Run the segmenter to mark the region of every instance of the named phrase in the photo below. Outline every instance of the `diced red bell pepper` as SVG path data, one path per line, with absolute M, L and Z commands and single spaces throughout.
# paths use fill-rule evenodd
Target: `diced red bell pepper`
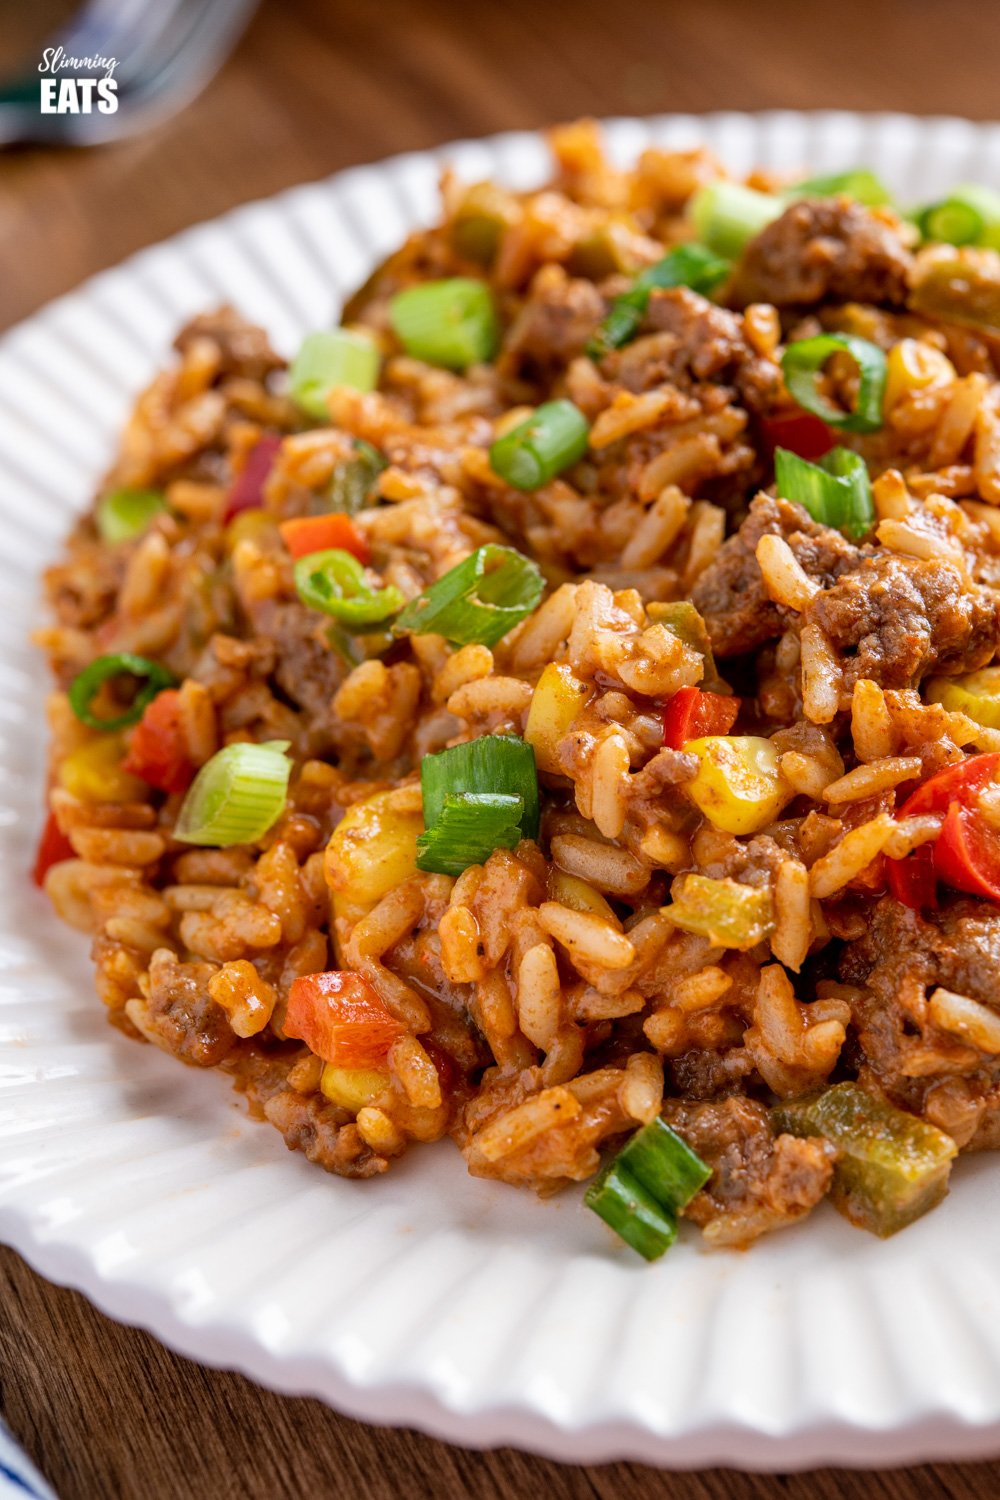
M 77 857 L 67 835 L 60 830 L 53 811 L 49 811 L 38 845 L 35 863 L 32 872 L 32 879 L 36 886 L 42 887 L 48 870 L 55 864 Z
M 265 435 L 259 439 L 249 451 L 243 467 L 229 488 L 223 513 L 223 521 L 227 522 L 244 510 L 263 507 L 263 489 L 283 440 L 278 435 Z
M 297 978 L 290 987 L 287 1011 L 283 1027 L 286 1036 L 303 1040 L 313 1052 L 326 1062 L 343 1067 L 374 1068 L 383 1066 L 392 1043 L 405 1033 L 405 1028 L 387 1009 L 371 985 L 360 974 L 344 971 L 329 971 Z
M 976 812 L 953 800 L 934 847 L 934 865 L 939 878 L 953 888 L 1000 903 L 1000 835 Z
M 807 460 L 813 461 L 825 455 L 837 442 L 836 434 L 819 418 L 804 411 L 786 413 L 764 419 L 762 423 L 762 434 L 766 448 L 772 452 L 779 447 L 786 449 Z
M 167 793 L 185 792 L 194 776 L 196 768 L 188 756 L 186 741 L 182 728 L 179 690 L 168 689 L 159 693 L 147 706 L 140 721 L 133 730 L 128 751 L 122 765 L 122 769 L 142 779 L 152 786 Z
M 945 768 L 922 783 L 898 809 L 897 816 L 903 817 L 934 812 L 944 812 L 953 801 L 969 807 L 989 783 L 995 779 L 1000 765 L 1000 751 L 969 757 Z
M 665 705 L 663 717 L 664 731 L 663 744 L 668 748 L 681 749 L 685 742 L 702 737 L 727 734 L 733 726 L 739 713 L 740 702 L 738 698 L 704 691 L 695 687 L 685 686 L 674 693 Z
M 914 910 L 937 907 L 937 877 L 932 844 L 928 843 L 917 847 L 903 859 L 887 859 L 885 863 L 886 875 L 889 891 L 896 900 Z
M 312 553 L 330 549 L 346 550 L 364 565 L 370 561 L 371 553 L 367 539 L 350 517 L 339 512 L 312 517 L 296 518 L 281 523 L 279 530 L 289 552 L 297 559 Z

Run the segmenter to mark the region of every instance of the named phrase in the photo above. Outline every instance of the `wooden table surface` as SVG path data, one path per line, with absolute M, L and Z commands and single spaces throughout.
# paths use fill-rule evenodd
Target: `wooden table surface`
M 182 116 L 133 141 L 87 153 L 14 151 L 0 160 L 0 329 L 123 255 L 244 200 L 399 150 L 580 115 L 791 106 L 995 116 L 1000 9 L 988 0 L 696 0 L 336 0 L 265 0 L 238 51 L 206 92 Z M 0 1250 L 0 1411 L 65 1500 L 282 1500 L 286 1497 L 459 1496 L 719 1500 L 948 1497 L 981 1500 L 1000 1494 L 1000 1465 L 946 1465 L 883 1473 L 764 1477 L 722 1471 L 670 1477 L 630 1463 L 580 1470 L 509 1451 L 471 1454 L 409 1432 L 374 1429 L 339 1417 L 312 1400 L 282 1399 L 235 1375 L 213 1372 L 176 1357 L 145 1335 L 109 1322 L 77 1295 L 45 1284 L 12 1252 Z M 33 62 L 50 23 L 73 7 L 68 0 L 0 0 L 0 68 L 28 55 Z

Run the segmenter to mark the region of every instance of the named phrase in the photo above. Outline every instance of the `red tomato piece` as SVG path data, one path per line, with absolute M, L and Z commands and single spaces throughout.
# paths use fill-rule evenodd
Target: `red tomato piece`
M 383 1067 L 391 1044 L 407 1030 L 386 1008 L 371 985 L 360 975 L 346 971 L 329 971 L 297 978 L 292 984 L 283 1028 L 286 1036 L 303 1040 L 313 1052 L 326 1062 L 344 1067 L 369 1068 Z
M 263 489 L 283 440 L 275 435 L 266 435 L 258 440 L 248 452 L 243 468 L 235 478 L 229 489 L 223 514 L 223 521 L 227 522 L 244 510 L 263 507 Z
M 38 887 L 42 887 L 48 870 L 55 864 L 77 857 L 68 837 L 59 829 L 54 813 L 49 811 L 38 845 L 35 863 L 32 872 L 32 880 Z
M 665 705 L 663 717 L 664 731 L 663 743 L 667 748 L 680 749 L 686 741 L 706 736 L 727 734 L 733 726 L 739 713 L 740 702 L 738 698 L 704 691 L 687 685 L 674 693 Z
M 121 768 L 160 790 L 170 793 L 185 792 L 197 770 L 187 754 L 186 740 L 182 730 L 179 692 L 173 688 L 159 693 L 146 708 L 141 719 L 133 731 L 128 751 Z
M 958 801 L 953 801 L 934 847 L 934 864 L 938 877 L 953 888 L 1000 902 L 1000 835 L 978 814 Z
M 921 784 L 897 811 L 897 817 L 945 811 L 953 801 L 967 807 L 974 802 L 980 793 L 996 776 L 1000 761 L 1000 751 L 969 757 L 940 771 Z
M 762 420 L 762 430 L 765 446 L 771 451 L 779 447 L 786 449 L 809 461 L 814 461 L 826 454 L 837 442 L 836 434 L 819 418 L 805 411 L 786 413 Z
M 933 844 L 928 843 L 915 848 L 911 854 L 902 859 L 886 859 L 885 864 L 887 881 L 890 893 L 898 901 L 914 910 L 938 907 Z
M 297 518 L 283 522 L 279 529 L 286 546 L 293 557 L 298 559 L 311 553 L 331 549 L 346 550 L 364 565 L 370 561 L 371 551 L 367 540 L 355 523 L 346 515 L 334 513 L 315 517 Z

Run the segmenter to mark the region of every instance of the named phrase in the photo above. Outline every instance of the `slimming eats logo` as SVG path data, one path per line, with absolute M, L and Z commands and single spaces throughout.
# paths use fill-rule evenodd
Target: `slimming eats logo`
M 40 108 L 42 114 L 90 114 L 95 105 L 101 113 L 110 114 L 118 110 L 117 83 L 113 76 L 118 60 L 100 55 L 81 57 L 68 56 L 61 46 L 44 49 L 38 70 L 43 76 L 40 81 Z

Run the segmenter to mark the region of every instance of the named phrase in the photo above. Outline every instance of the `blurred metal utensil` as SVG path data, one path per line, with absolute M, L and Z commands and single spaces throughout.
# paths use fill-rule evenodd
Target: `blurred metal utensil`
M 229 54 L 255 10 L 258 0 L 89 0 L 62 30 L 47 39 L 36 61 L 20 75 L 0 83 L 0 146 L 14 143 L 92 145 L 134 134 L 184 107 L 205 86 Z M 64 58 L 114 58 L 118 105 L 113 113 L 41 113 L 41 62 L 46 49 L 61 49 Z M 104 77 L 105 67 L 76 71 L 64 68 L 55 77 Z

